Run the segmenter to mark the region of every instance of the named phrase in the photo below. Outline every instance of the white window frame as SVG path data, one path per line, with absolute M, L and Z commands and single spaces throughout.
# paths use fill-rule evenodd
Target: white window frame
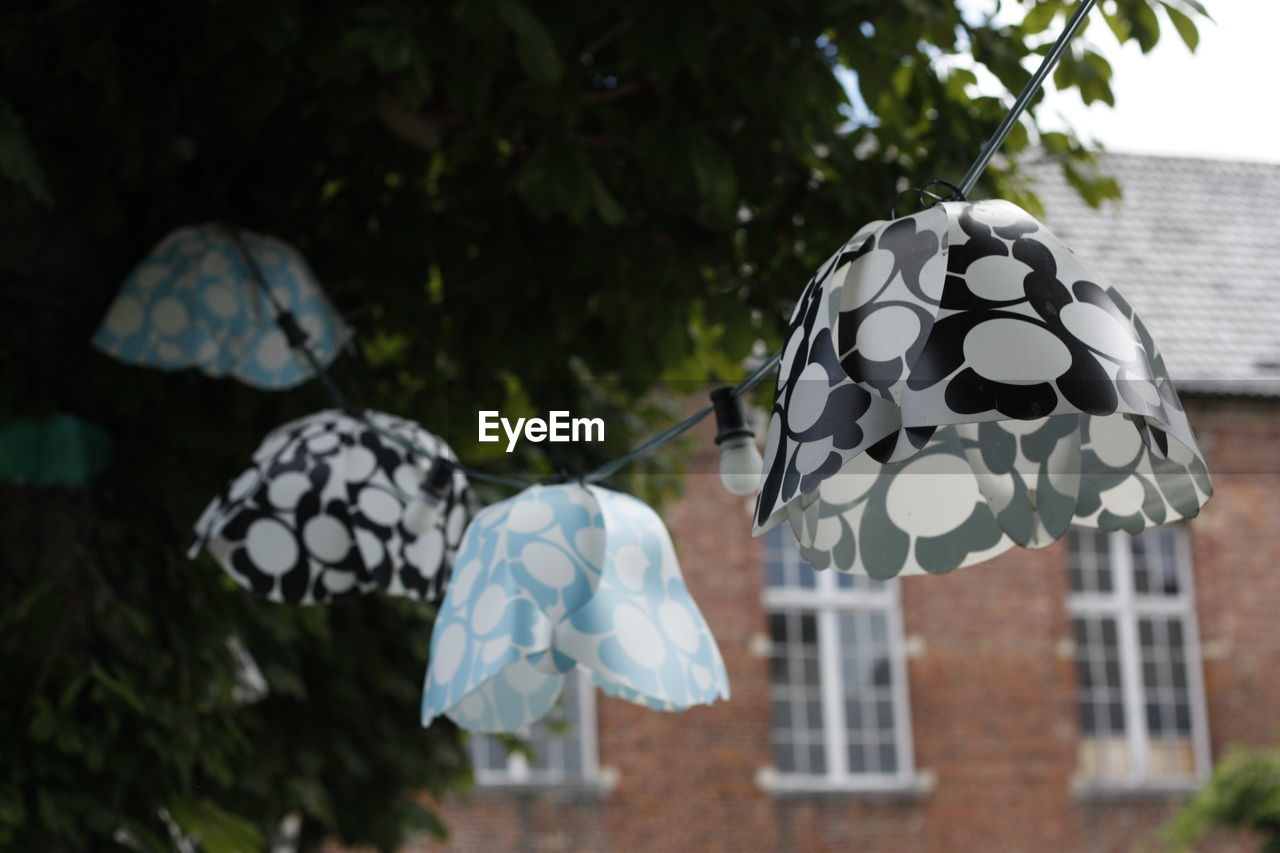
M 1175 596 L 1142 596 L 1134 591 L 1133 536 L 1122 531 L 1106 533 L 1112 593 L 1069 592 L 1068 609 L 1071 618 L 1109 617 L 1115 619 L 1120 666 L 1122 698 L 1131 771 L 1128 777 L 1076 776 L 1075 786 L 1079 791 L 1117 789 L 1156 790 L 1196 788 L 1206 779 L 1211 769 L 1208 722 L 1203 675 L 1203 658 L 1199 635 L 1193 567 L 1189 534 L 1185 523 L 1167 527 L 1174 538 L 1179 593 Z M 1181 779 L 1150 777 L 1150 735 L 1148 730 L 1138 626 L 1143 617 L 1179 617 L 1182 622 L 1194 765 L 1193 775 Z
M 598 758 L 597 716 L 594 686 L 588 673 L 578 670 L 571 689 L 575 696 L 570 696 L 568 690 L 562 693 L 560 701 L 574 701 L 578 703 L 579 722 L 577 733 L 579 737 L 582 760 L 581 775 L 570 775 L 556 771 L 536 770 L 530 767 L 528 757 L 523 753 L 513 751 L 507 755 L 507 766 L 504 771 L 480 766 L 475 760 L 475 752 L 468 752 L 473 764 L 475 784 L 480 787 L 523 787 L 590 786 L 600 783 L 602 776 Z M 528 737 L 527 729 L 516 737 Z M 485 737 L 473 734 L 472 738 Z
M 772 587 L 768 584 L 766 556 L 764 595 L 766 617 L 777 611 L 811 610 L 816 617 L 826 773 L 818 774 L 783 771 L 775 767 L 763 768 L 757 782 L 770 790 L 896 792 L 921 787 L 915 765 L 899 579 L 890 580 L 877 589 L 838 587 L 839 573 L 833 570 L 813 570 L 816 581 L 814 588 Z M 898 766 L 896 772 L 849 772 L 841 652 L 839 637 L 839 614 L 853 610 L 874 610 L 886 614 L 886 641 L 889 651 L 895 739 L 898 750 Z M 783 535 L 783 555 L 791 568 L 805 563 L 792 537 Z M 774 725 L 770 719 L 770 741 Z

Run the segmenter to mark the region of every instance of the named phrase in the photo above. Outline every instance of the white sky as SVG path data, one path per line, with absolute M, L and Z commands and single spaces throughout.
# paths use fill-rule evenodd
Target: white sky
M 1096 103 L 1087 109 L 1075 94 L 1049 93 L 1040 114 L 1047 127 L 1055 124 L 1051 114 L 1060 112 L 1084 141 L 1096 140 L 1112 151 L 1195 156 L 1280 163 L 1280 45 L 1280 3 L 1275 0 L 1202 0 L 1214 22 L 1197 17 L 1201 38 L 1197 51 L 1192 55 L 1160 11 L 1161 39 L 1151 53 L 1144 56 L 1133 41 L 1120 48 L 1097 10 L 1084 38 L 1112 63 L 1115 109 Z M 1063 22 L 1058 18 L 1052 31 L 1056 35 Z

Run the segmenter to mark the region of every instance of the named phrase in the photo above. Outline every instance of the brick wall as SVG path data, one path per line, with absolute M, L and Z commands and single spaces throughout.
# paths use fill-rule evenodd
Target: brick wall
M 1073 666 L 1062 650 L 1069 632 L 1066 574 L 1061 544 L 1038 552 L 1020 550 L 945 577 L 908 578 L 902 583 L 905 627 L 915 652 L 907 662 L 917 767 L 936 777 L 933 790 L 907 798 L 883 799 L 847 794 L 777 796 L 756 785 L 756 769 L 771 764 L 767 661 L 752 652 L 752 638 L 763 634 L 761 543 L 749 538 L 749 501 L 726 494 L 713 474 L 690 474 L 683 497 L 665 509 L 688 582 L 720 644 L 732 683 L 732 701 L 671 716 L 599 696 L 599 761 L 619 774 L 612 792 L 479 792 L 441 804 L 453 837 L 444 846 L 424 842 L 413 849 L 558 851 L 605 850 L 1110 851 L 1162 848 L 1157 830 L 1176 807 L 1178 800 L 1121 798 L 1082 800 L 1071 791 L 1077 748 Z M 1216 495 L 1191 527 L 1211 741 L 1215 757 L 1228 742 L 1266 743 L 1280 731 L 1280 570 L 1280 406 L 1263 402 L 1201 400 L 1193 402 L 1193 419 L 1215 476 Z M 1243 840 L 1223 837 L 1205 849 L 1250 849 Z M 714 471 L 713 449 L 692 468 Z

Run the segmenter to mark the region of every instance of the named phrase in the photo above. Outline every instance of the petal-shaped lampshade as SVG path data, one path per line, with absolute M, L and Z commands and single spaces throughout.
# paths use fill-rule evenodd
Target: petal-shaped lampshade
M 229 231 L 217 224 L 182 227 L 165 237 L 127 277 L 94 337 L 94 347 L 122 361 L 170 370 L 195 367 L 212 376 L 230 375 L 261 389 L 288 389 L 312 377 L 312 368 L 292 352 L 283 332 L 278 328 L 271 304 L 256 283 Z M 239 235 L 276 300 L 291 313 L 308 336 L 308 345 L 321 364 L 328 365 L 352 335 L 320 288 L 306 263 L 293 247 L 275 238 L 242 231 Z
M 252 463 L 209 504 L 194 527 L 198 538 L 189 552 L 193 558 L 205 547 L 236 582 L 273 600 L 295 604 L 322 603 L 338 597 L 373 591 L 419 599 L 438 598 L 470 515 L 468 484 L 462 472 L 454 468 L 441 512 L 420 536 L 405 527 L 405 508 L 420 491 L 426 463 L 439 456 L 453 461 L 454 454 L 444 442 L 411 421 L 372 411 L 363 414 L 378 430 L 346 413 L 329 410 L 311 415 L 272 430 L 254 454 Z M 385 434 L 394 435 L 416 449 L 416 454 Z
M 901 572 L 943 572 L 988 558 L 1013 545 L 1043 548 L 1074 523 L 1128 531 L 1195 515 L 1212 491 L 1208 472 L 1154 342 L 1129 305 L 1041 224 L 1008 201 L 946 202 L 914 215 L 866 227 L 821 267 L 797 304 L 780 368 L 755 519 L 756 535 L 789 516 L 807 557 L 818 565 L 888 577 Z
M 101 427 L 75 415 L 61 413 L 44 420 L 21 419 L 0 425 L 0 482 L 43 487 L 86 487 L 91 485 L 110 460 L 111 439 Z
M 513 732 L 546 714 L 554 705 L 568 670 L 581 665 L 604 692 L 659 710 L 678 710 L 729 696 L 727 676 L 715 641 L 684 583 L 668 532 L 656 512 L 635 498 L 595 486 L 566 484 L 534 487 L 480 512 L 465 533 L 454 575 L 435 621 L 422 704 L 423 725 L 444 713 L 469 731 Z

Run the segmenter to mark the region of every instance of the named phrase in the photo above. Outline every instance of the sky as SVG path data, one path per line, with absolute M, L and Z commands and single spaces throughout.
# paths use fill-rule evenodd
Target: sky
M 1161 39 L 1151 53 L 1143 55 L 1134 41 L 1120 48 L 1098 13 L 1083 38 L 1112 63 L 1115 109 L 1099 103 L 1086 108 L 1076 94 L 1050 93 L 1041 116 L 1048 128 L 1060 124 L 1052 114 L 1060 113 L 1086 142 L 1094 138 L 1111 151 L 1205 157 L 1280 163 L 1280 14 L 1278 0 L 1202 0 L 1214 21 L 1199 19 L 1200 45 L 1192 55 L 1161 12 Z

